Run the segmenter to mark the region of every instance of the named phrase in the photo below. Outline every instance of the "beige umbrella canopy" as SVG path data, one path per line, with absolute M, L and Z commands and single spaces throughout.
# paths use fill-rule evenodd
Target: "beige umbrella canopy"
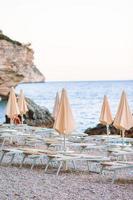
M 119 105 L 114 121 L 113 125 L 117 128 L 121 130 L 122 130 L 122 135 L 124 138 L 124 132 L 132 127 L 133 127 L 133 117 L 130 109 L 128 103 L 126 94 L 123 90 L 121 97 Z
M 113 120 L 109 104 L 107 96 L 104 96 L 102 107 L 100 117 L 99 119 L 100 123 L 106 125 L 107 129 L 107 135 L 109 135 L 109 125 L 112 124 Z
M 26 113 L 28 110 L 27 104 L 24 96 L 23 90 L 20 90 L 20 93 L 18 99 L 18 104 L 20 113 L 22 117 L 22 124 L 23 122 L 23 115 L 26 114 Z
M 15 116 L 20 114 L 19 108 L 17 102 L 14 88 L 12 87 L 10 90 L 9 98 L 7 104 L 6 110 L 6 114 L 10 119 L 10 121 L 11 123 L 14 117 Z
M 74 129 L 75 128 L 75 124 L 71 108 L 69 102 L 66 90 L 64 89 L 63 89 L 61 94 L 60 105 L 59 103 L 59 108 L 57 116 L 55 120 L 54 127 L 55 130 L 61 134 L 63 134 L 64 136 L 64 149 L 65 147 L 65 135 L 70 134 Z
M 51 115 L 55 118 L 53 119 L 56 119 L 59 108 L 59 101 L 60 103 L 59 97 L 59 93 L 57 91 L 56 95 L 55 102 L 53 110 L 53 114 Z
M 104 96 L 104 98 L 101 111 L 100 117 L 99 121 L 103 124 L 105 125 L 109 125 L 112 124 L 113 120 L 110 108 L 107 96 Z

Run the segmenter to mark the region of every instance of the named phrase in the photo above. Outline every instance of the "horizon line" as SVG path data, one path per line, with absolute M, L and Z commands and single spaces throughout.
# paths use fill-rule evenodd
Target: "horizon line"
M 45 80 L 44 84 L 45 83 L 50 82 L 101 82 L 99 81 L 104 82 L 109 82 L 116 81 L 114 82 L 127 81 L 133 81 L 133 79 L 128 79 L 130 80 L 126 79 L 120 79 L 116 80 L 118 79 L 113 80 L 109 79 L 111 80 Z

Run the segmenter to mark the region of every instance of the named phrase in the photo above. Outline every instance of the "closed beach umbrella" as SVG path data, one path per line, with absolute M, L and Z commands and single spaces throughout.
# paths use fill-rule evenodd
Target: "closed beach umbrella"
M 60 133 L 58 134 L 63 134 L 64 136 L 64 151 L 65 149 L 65 136 L 69 134 L 74 130 L 75 124 L 72 112 L 71 107 L 69 103 L 69 102 L 66 90 L 64 89 L 63 88 L 61 95 L 61 97 L 59 107 L 58 113 L 56 119 L 55 118 L 54 129 L 58 132 Z
M 20 90 L 20 93 L 18 99 L 18 103 L 19 109 L 22 119 L 22 124 L 23 122 L 23 115 L 26 114 L 27 110 L 28 111 L 27 103 L 24 96 L 23 90 Z
M 102 124 L 106 125 L 107 129 L 107 135 L 109 135 L 109 125 L 112 124 L 113 120 L 109 104 L 107 96 L 104 96 L 104 98 L 101 111 L 100 118 L 99 120 L 101 124 Z
M 59 101 L 60 103 L 59 97 L 59 93 L 57 91 L 56 95 L 55 102 L 53 110 L 53 114 L 51 115 L 55 118 L 53 119 L 56 119 L 59 108 Z
M 123 90 L 121 97 L 119 105 L 114 121 L 113 125 L 118 129 L 122 130 L 122 137 L 124 137 L 125 130 L 129 130 L 132 126 L 133 128 L 133 117 L 130 109 L 128 103 L 126 94 Z
M 10 121 L 11 123 L 14 117 L 15 116 L 20 114 L 19 107 L 18 106 L 16 97 L 14 88 L 12 87 L 10 91 L 9 97 L 6 109 L 6 114 L 10 119 Z

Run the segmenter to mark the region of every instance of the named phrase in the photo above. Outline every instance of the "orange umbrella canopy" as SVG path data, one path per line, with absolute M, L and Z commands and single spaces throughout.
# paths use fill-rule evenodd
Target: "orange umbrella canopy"
M 56 119 L 58 113 L 60 100 L 59 99 L 59 93 L 57 91 L 56 95 L 55 102 L 53 110 L 53 114 L 51 115 L 55 118 L 53 119 Z
M 14 88 L 12 87 L 10 90 L 10 92 L 7 104 L 6 111 L 6 115 L 10 118 L 12 119 L 15 115 L 19 115 L 20 114 L 19 107 L 18 106 L 16 97 Z
M 132 126 L 133 128 L 133 117 L 130 109 L 128 103 L 126 94 L 123 90 L 121 97 L 119 105 L 114 121 L 113 125 L 117 128 L 121 130 L 127 130 L 131 128 Z
M 59 108 L 57 116 L 55 120 L 54 127 L 55 130 L 61 134 L 69 134 L 74 130 L 75 126 L 75 124 L 71 108 L 68 98 L 67 93 L 68 92 L 64 89 L 63 89 L 61 94 L 60 105 L 59 103 Z
M 99 121 L 101 121 L 99 122 L 105 125 L 109 125 L 112 124 L 113 120 L 110 108 L 109 103 L 107 96 L 104 96 L 102 107 Z
M 24 96 L 23 90 L 20 90 L 20 94 L 18 98 L 18 102 L 19 110 L 21 115 L 26 114 L 26 113 L 28 110 L 27 104 Z

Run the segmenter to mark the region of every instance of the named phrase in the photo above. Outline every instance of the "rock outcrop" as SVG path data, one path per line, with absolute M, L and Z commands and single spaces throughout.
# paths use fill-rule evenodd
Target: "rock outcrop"
M 52 128 L 54 123 L 54 120 L 48 109 L 44 107 L 41 107 L 39 106 L 30 99 L 28 98 L 26 98 L 27 104 L 28 102 L 28 107 L 29 111 L 27 113 L 24 117 L 24 122 L 29 125 L 32 126 L 39 126 L 43 127 Z
M 6 36 L 0 31 L 0 95 L 2 98 L 6 98 L 9 92 L 9 90 L 12 86 L 14 87 L 18 85 L 19 83 L 28 82 L 44 82 L 45 78 L 41 72 L 37 69 L 33 62 L 34 56 L 33 58 L 34 53 L 32 49 L 30 48 L 30 44 L 25 45 L 19 42 L 15 41 L 11 39 Z
M 85 130 L 85 134 L 86 133 L 89 135 L 102 135 L 107 133 L 106 126 L 101 124 L 98 124 L 97 126 L 93 128 L 89 128 Z M 114 135 L 118 135 L 119 134 L 120 136 L 120 130 L 117 129 L 112 125 L 109 126 L 110 132 L 110 134 Z M 133 138 L 133 128 L 129 129 L 131 130 L 125 131 L 125 135 L 126 137 L 130 137 Z

